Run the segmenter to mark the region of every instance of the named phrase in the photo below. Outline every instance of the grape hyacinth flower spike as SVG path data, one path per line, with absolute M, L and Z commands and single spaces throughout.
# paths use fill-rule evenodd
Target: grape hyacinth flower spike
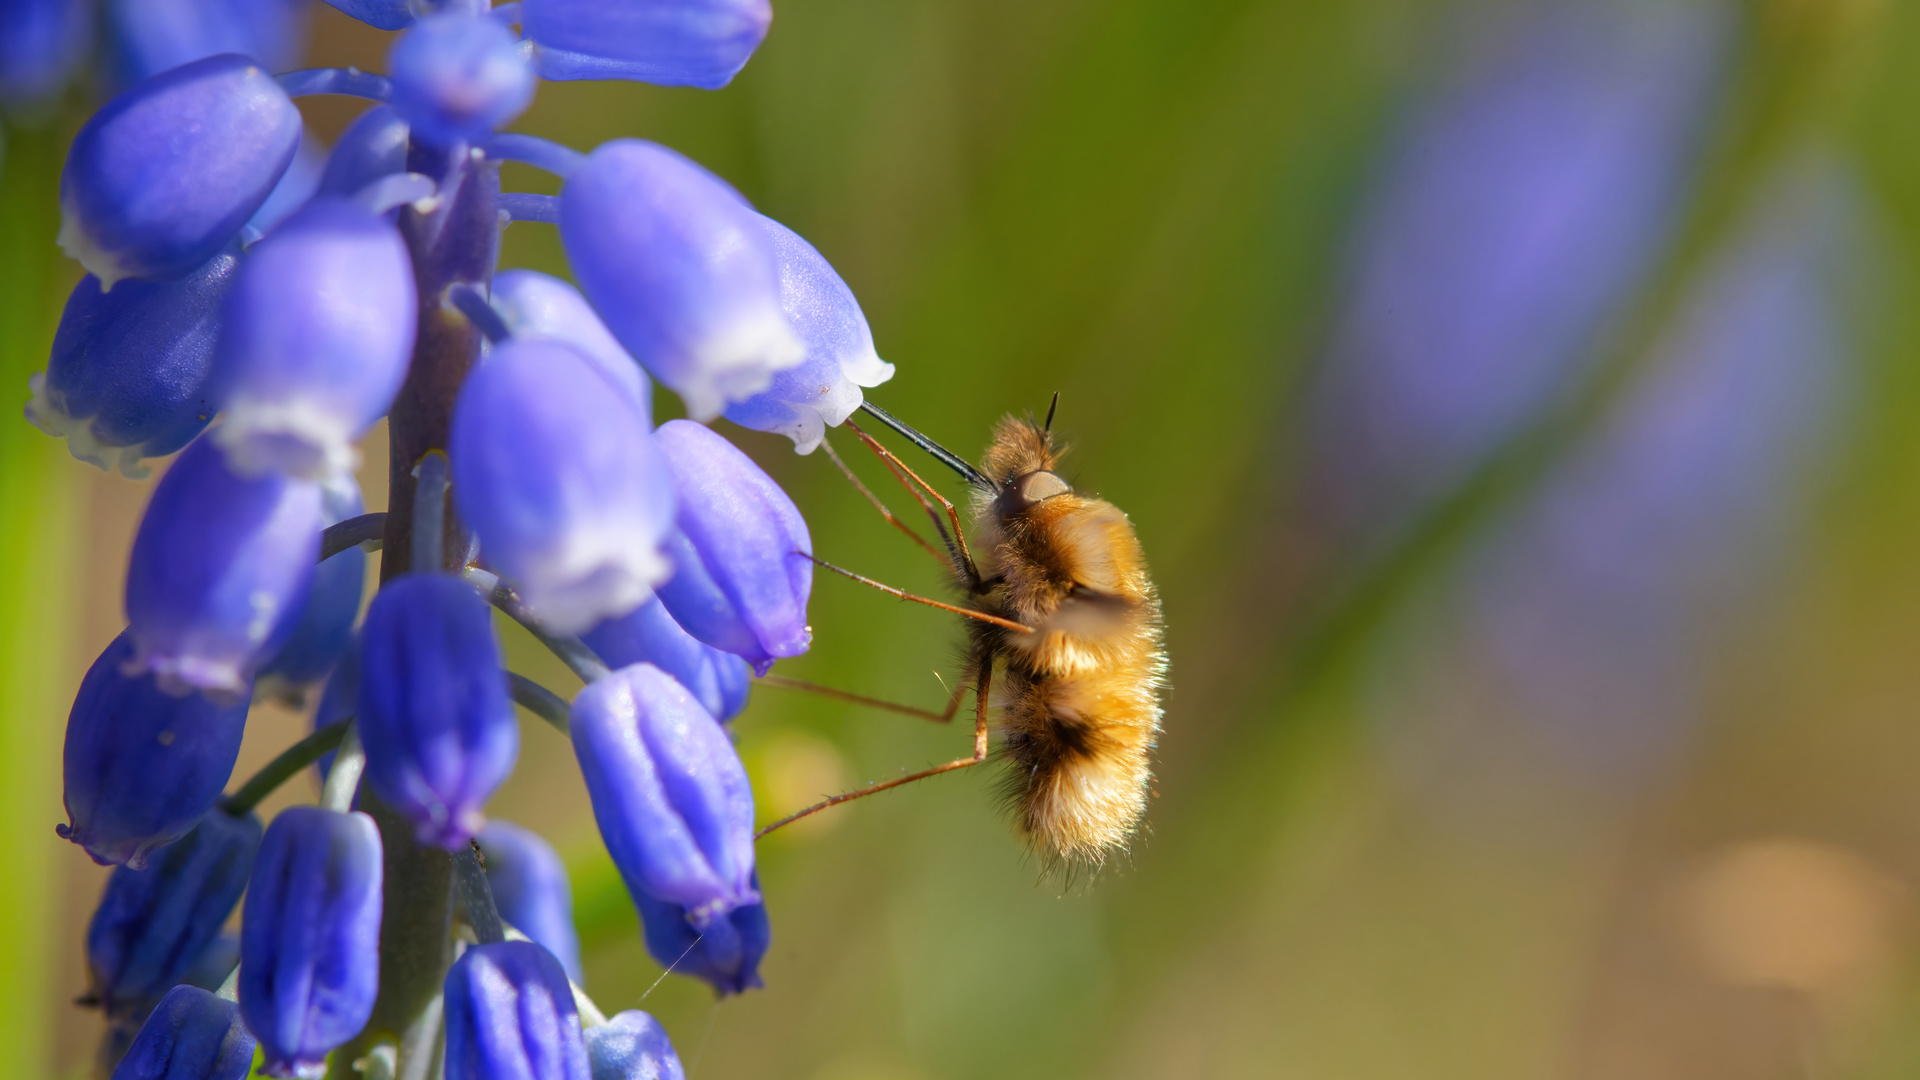
M 348 199 L 322 197 L 304 206 L 250 252 L 229 301 L 217 361 L 226 420 L 213 434 L 238 471 L 252 473 L 273 470 L 313 481 L 351 469 L 356 459 L 351 444 L 387 412 L 406 375 L 415 340 L 417 316 L 412 260 L 396 226 L 371 209 Z
M 358 726 L 367 754 L 367 776 L 379 793 L 414 826 L 422 842 L 453 850 L 465 845 L 481 825 L 481 808 L 511 772 L 519 750 L 519 727 L 507 693 L 488 606 L 460 578 L 436 573 L 413 573 L 391 582 L 374 597 L 361 632 Z
M 585 1033 L 586 1048 L 590 1060 L 593 1080 L 685 1080 L 684 1070 L 664 1029 L 650 1014 L 637 1010 L 626 1010 L 610 1018 L 607 1023 L 588 1029 Z
M 127 665 L 128 673 L 151 670 L 168 693 L 202 691 L 221 700 L 240 700 L 250 689 L 250 676 L 292 630 L 308 595 L 322 528 L 322 501 L 319 486 L 271 474 L 248 477 L 233 473 L 219 449 L 204 438 L 189 446 L 155 488 L 135 540 L 126 584 L 126 607 L 135 654 Z
M 135 652 L 129 634 L 122 633 L 95 661 L 81 684 L 68 721 L 64 751 L 64 798 L 70 824 L 58 827 L 60 836 L 84 847 L 97 863 L 146 867 L 151 852 L 186 835 L 216 802 L 237 760 L 247 712 L 244 693 L 231 705 L 217 704 L 200 695 L 176 696 L 163 692 L 151 675 L 124 673 Z
M 475 837 L 485 858 L 485 870 L 500 918 L 554 955 L 573 982 L 582 982 L 578 937 L 574 926 L 571 887 L 564 864 L 551 846 L 536 833 L 508 822 L 492 820 Z
M 636 400 L 643 420 L 651 428 L 651 384 L 638 362 L 621 346 L 576 288 L 554 277 L 535 271 L 517 269 L 500 272 L 493 281 L 489 300 L 514 338 L 551 338 L 573 347 Z
M 681 155 L 651 142 L 624 138 L 600 145 L 571 175 L 562 192 L 558 223 L 568 259 L 586 295 L 617 337 L 653 377 L 679 394 L 693 420 L 711 420 L 729 404 L 766 390 L 777 372 L 801 364 L 806 352 L 780 305 L 779 274 L 773 243 L 757 213 L 728 185 Z
M 602 837 L 630 892 L 684 907 L 689 923 L 700 929 L 737 908 L 760 900 L 754 884 L 753 803 L 746 773 L 724 729 L 671 677 L 649 664 L 638 664 L 615 672 L 585 687 L 575 699 L 570 715 L 573 741 Z
M 758 969 L 770 943 L 771 928 L 765 904 L 760 901 L 738 907 L 723 917 L 711 920 L 703 930 L 694 928 L 684 907 L 636 893 L 633 898 L 640 915 L 647 952 L 664 967 L 705 981 L 722 997 L 763 986 Z M 759 886 L 756 874 L 751 883 L 756 890 Z
M 395 43 L 388 60 L 394 87 L 394 109 L 409 123 L 414 134 L 428 143 L 443 147 L 479 141 L 520 114 L 532 100 L 535 79 L 511 31 L 497 20 L 450 12 L 423 17 Z
M 172 69 L 129 88 L 94 115 L 76 136 L 61 178 L 62 224 L 58 244 L 99 279 L 103 292 L 129 276 L 165 280 L 188 274 L 219 252 L 264 203 L 292 159 L 301 135 L 301 117 L 284 90 L 265 72 L 245 57 L 226 53 Z
M 660 549 L 674 518 L 673 481 L 632 398 L 575 349 L 553 339 L 509 339 L 471 373 L 456 402 L 449 448 L 457 505 L 478 539 L 484 560 L 518 588 L 530 612 L 558 631 L 571 634 L 636 608 L 670 569 Z
M 245 888 L 262 835 L 261 824 L 250 814 L 240 818 L 212 811 L 186 836 L 158 850 L 144 870 L 121 866 L 113 872 L 87 930 L 90 995 L 111 1018 L 147 1007 L 185 978 L 215 941 Z
M 701 642 L 685 631 L 656 597 L 627 615 L 606 621 L 581 636 L 583 641 L 612 669 L 645 662 L 664 670 L 685 688 L 718 720 L 727 722 L 744 710 L 752 687 L 748 664 L 741 657 Z
M 237 1005 L 197 986 L 181 985 L 171 989 L 141 1027 L 126 1054 L 112 1074 L 112 1080 L 242 1080 L 249 1074 L 257 1042 L 243 1023 Z
M 215 349 L 226 301 L 241 261 L 238 245 L 231 245 L 182 279 L 162 282 L 128 281 L 108 293 L 101 290 L 99 279 L 89 274 L 76 286 L 63 311 L 47 370 L 30 378 L 31 399 L 26 407 L 27 418 L 47 434 L 66 439 L 73 457 L 105 469 L 116 467 L 129 479 L 143 479 L 150 473 L 144 460 L 174 454 L 204 429 L 218 408 L 212 383 Z
M 657 593 L 677 623 L 702 642 L 741 656 L 763 675 L 776 659 L 805 653 L 812 639 L 805 615 L 812 581 L 811 543 L 806 524 L 789 497 L 750 458 L 717 433 L 691 421 L 675 420 L 661 426 L 655 437 L 671 469 L 679 503 L 678 530 L 669 549 L 676 573 Z
M 243 909 L 239 1002 L 248 1028 L 258 1037 L 265 1057 L 263 1071 L 270 1076 L 313 1078 L 324 1076 L 326 1055 L 361 1031 L 370 1016 L 378 986 L 383 869 L 381 837 L 367 814 L 297 806 L 280 812 L 267 828 L 248 888 Z
M 628 79 L 658 84 L 716 89 L 725 86 L 743 66 L 767 33 L 773 14 L 768 0 L 525 0 L 523 15 L 525 33 L 533 43 L 533 59 L 543 77 L 553 80 L 596 79 Z
M 839 426 L 863 403 L 862 387 L 875 387 L 891 379 L 895 366 L 879 359 L 868 323 L 853 293 L 820 253 L 800 236 L 771 218 L 760 219 L 773 240 L 778 263 L 782 308 L 807 349 L 804 363 L 776 374 L 768 390 L 727 407 L 725 417 L 741 426 L 791 437 L 799 454 L 810 454 L 819 444 L 826 428 Z
M 532 941 L 503 941 L 469 947 L 453 965 L 445 980 L 446 1080 L 592 1080 L 578 1014 L 565 970 L 547 950 Z

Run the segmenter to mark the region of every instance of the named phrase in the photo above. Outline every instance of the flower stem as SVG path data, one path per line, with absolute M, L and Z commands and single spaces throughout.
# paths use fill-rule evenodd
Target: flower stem
M 253 775 L 239 790 L 222 800 L 221 809 L 230 816 L 241 817 L 252 811 L 258 803 L 288 779 L 340 745 L 351 721 L 347 719 L 323 726 L 287 749 Z

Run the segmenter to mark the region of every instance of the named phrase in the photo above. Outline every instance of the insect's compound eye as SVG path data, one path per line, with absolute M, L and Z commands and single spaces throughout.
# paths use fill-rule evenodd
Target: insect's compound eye
M 1063 478 L 1053 472 L 1042 471 L 1027 474 L 1014 480 L 1008 487 L 1020 507 L 1030 506 L 1059 495 L 1070 493 L 1073 489 Z

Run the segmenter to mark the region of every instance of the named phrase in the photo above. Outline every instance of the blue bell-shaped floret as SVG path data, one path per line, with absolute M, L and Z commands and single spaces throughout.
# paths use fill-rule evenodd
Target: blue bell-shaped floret
M 566 343 L 597 365 L 616 384 L 629 391 L 638 403 L 643 418 L 651 428 L 651 384 L 644 371 L 613 336 L 577 289 L 560 279 L 535 271 L 514 268 L 496 274 L 489 299 L 514 337 L 545 337 Z
M 256 1040 L 243 1023 L 237 1005 L 199 987 L 183 985 L 172 988 L 148 1017 L 112 1074 L 111 1080 L 242 1080 L 249 1074 L 256 1048 Z
M 303 0 L 110 0 L 105 4 L 108 39 L 120 84 L 129 86 L 150 76 L 205 57 L 228 53 L 247 56 L 271 73 L 294 68 L 304 50 L 309 8 Z
M 573 633 L 636 608 L 670 569 L 659 547 L 673 525 L 673 482 L 633 399 L 576 350 L 554 339 L 512 339 L 502 344 L 470 374 L 456 401 L 449 447 L 455 499 L 488 564 L 513 583 L 534 615 L 560 632 Z
M 354 18 L 383 30 L 395 30 L 404 28 L 414 23 L 414 4 L 407 0 L 324 0 L 332 7 Z
M 262 835 L 261 824 L 250 814 L 239 819 L 222 812 L 205 813 L 198 826 L 179 840 L 156 851 L 144 869 L 118 867 L 111 876 L 87 931 L 86 948 L 92 995 L 110 1017 L 148 1007 L 174 985 L 189 980 L 190 973 L 213 944 L 245 888 Z
M 794 441 L 797 453 L 809 454 L 818 446 L 826 428 L 838 426 L 863 403 L 861 388 L 881 385 L 892 377 L 895 368 L 878 357 L 868 323 L 851 290 L 815 248 L 797 234 L 767 217 L 761 221 L 773 238 L 780 271 L 781 303 L 790 323 L 807 347 L 806 359 L 801 365 L 778 372 L 768 390 L 726 408 L 725 417 L 744 427 L 786 435 Z
M 277 652 L 259 671 L 258 680 L 263 689 L 272 682 L 291 688 L 305 687 L 326 678 L 344 656 L 353 642 L 353 630 L 365 586 L 367 553 L 354 545 L 320 563 L 316 568 L 307 603 Z M 322 486 L 323 524 L 329 526 L 364 513 L 364 503 L 358 484 L 350 473 L 333 476 Z
M 524 30 L 534 45 L 534 61 L 543 77 L 553 80 L 594 79 L 629 79 L 659 84 L 716 89 L 725 86 L 746 63 L 766 34 L 773 15 L 769 0 L 526 0 L 523 10 Z
M 764 902 L 746 904 L 710 921 L 702 931 L 691 925 L 684 907 L 636 893 L 633 898 L 641 918 L 647 952 L 663 967 L 707 981 L 721 997 L 763 986 L 758 969 L 770 943 L 770 923 Z M 757 873 L 751 884 L 758 889 Z
M 417 572 L 392 581 L 375 595 L 361 632 L 358 728 L 367 754 L 367 776 L 384 799 L 414 825 L 421 840 L 453 850 L 466 844 L 482 823 L 481 808 L 512 770 L 519 747 L 519 728 L 502 670 L 488 605 L 456 576 Z
M 651 1015 L 638 1010 L 626 1010 L 610 1018 L 607 1023 L 585 1031 L 585 1040 L 592 1071 L 592 1080 L 685 1080 L 684 1070 L 664 1029 Z
M 444 982 L 446 1080 L 592 1080 L 578 1015 L 565 971 L 548 951 L 532 941 L 504 941 L 469 947 L 452 966 Z
M 325 1075 L 327 1054 L 360 1032 L 370 1016 L 378 988 L 383 869 L 381 840 L 373 820 L 363 813 L 294 806 L 277 814 L 266 830 L 245 897 L 238 1001 L 247 1026 L 260 1040 L 266 1075 L 317 1078 Z
M 323 526 L 320 486 L 271 474 L 248 477 L 235 474 L 218 448 L 203 437 L 184 451 L 156 486 L 135 539 L 125 587 L 128 634 L 137 649 L 128 671 L 153 670 L 166 691 L 180 694 L 200 690 L 228 701 L 245 696 L 256 666 L 270 658 L 293 627 L 308 595 Z
M 395 43 L 387 65 L 394 85 L 393 108 L 409 123 L 415 136 L 433 145 L 448 146 L 479 141 L 523 112 L 533 98 L 535 77 L 511 31 L 498 20 L 448 12 L 422 18 Z
M 812 580 L 811 541 L 804 521 L 789 497 L 751 459 L 716 432 L 688 421 L 674 420 L 660 427 L 654 435 L 671 469 L 679 505 L 678 530 L 668 549 L 675 569 L 672 579 L 656 591 L 676 622 L 701 641 L 745 658 L 762 675 L 777 658 L 805 653 L 812 639 L 805 615 Z
M 201 695 L 175 696 L 161 691 L 152 676 L 124 674 L 135 652 L 128 634 L 123 633 L 99 656 L 81 683 L 67 726 L 64 751 L 65 805 L 71 822 L 58 828 L 59 835 L 85 847 L 97 863 L 146 867 L 150 853 L 188 833 L 217 800 L 237 760 L 247 712 L 244 693 L 231 705 L 218 705 Z
M 685 909 L 690 923 L 699 928 L 760 897 L 754 885 L 753 804 L 746 773 L 724 729 L 669 675 L 645 663 L 619 670 L 585 687 L 575 699 L 571 712 L 572 738 L 602 837 L 630 892 L 673 903 Z
M 0 35 L 0 102 L 10 105 L 33 105 L 48 101 L 60 91 L 72 73 L 84 60 L 91 41 L 92 5 L 71 0 L 17 0 L 6 7 L 6 32 Z
M 766 390 L 777 372 L 801 364 L 806 350 L 781 309 L 778 266 L 773 243 L 759 217 L 731 187 L 681 155 L 653 143 L 626 138 L 601 145 L 569 178 L 560 197 L 560 233 L 577 281 L 613 333 L 658 381 L 677 392 L 694 420 L 712 420 L 728 404 Z
M 60 246 L 100 280 L 103 291 L 129 276 L 162 280 L 184 276 L 217 254 L 265 202 L 295 154 L 301 133 L 301 115 L 270 74 L 243 56 L 223 54 L 175 68 L 130 87 L 95 114 L 75 138 L 62 175 Z
M 486 872 L 501 919 L 552 953 L 575 983 L 582 981 L 578 938 L 573 921 L 573 904 L 570 882 L 563 862 L 553 848 L 536 833 L 508 822 L 492 820 L 475 837 L 484 856 Z
M 319 185 L 318 194 L 351 197 L 375 179 L 405 171 L 409 133 L 408 125 L 390 105 L 379 105 L 364 112 L 343 131 L 331 149 Z
M 91 274 L 77 284 L 64 310 L 46 372 L 31 377 L 27 418 L 47 434 L 67 439 L 72 456 L 105 469 L 117 466 L 128 478 L 141 479 L 150 474 L 144 460 L 175 453 L 203 430 L 217 409 L 213 384 L 214 354 L 226 298 L 235 279 L 241 255 L 234 244 L 182 279 L 167 282 L 129 281 L 106 293 Z
M 411 257 L 395 225 L 363 206 L 344 198 L 324 197 L 310 202 L 249 251 L 228 303 L 217 359 L 225 421 L 213 435 L 242 472 L 276 471 L 313 480 L 353 468 L 352 443 L 386 413 L 406 376 L 415 338 L 417 307 Z
M 749 665 L 741 657 L 701 642 L 682 629 L 657 598 L 625 615 L 602 623 L 582 635 L 582 640 L 612 669 L 645 662 L 664 670 L 690 692 L 717 720 L 728 722 L 746 706 L 750 690 Z

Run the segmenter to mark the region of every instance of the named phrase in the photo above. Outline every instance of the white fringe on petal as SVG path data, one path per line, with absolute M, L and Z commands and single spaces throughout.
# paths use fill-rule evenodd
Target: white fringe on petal
M 276 471 L 295 478 L 316 481 L 352 472 L 360 461 L 352 442 L 354 431 L 336 415 L 306 402 L 256 402 L 238 398 L 227 407 L 224 423 L 212 431 L 213 440 L 225 451 L 231 468 L 245 476 Z

